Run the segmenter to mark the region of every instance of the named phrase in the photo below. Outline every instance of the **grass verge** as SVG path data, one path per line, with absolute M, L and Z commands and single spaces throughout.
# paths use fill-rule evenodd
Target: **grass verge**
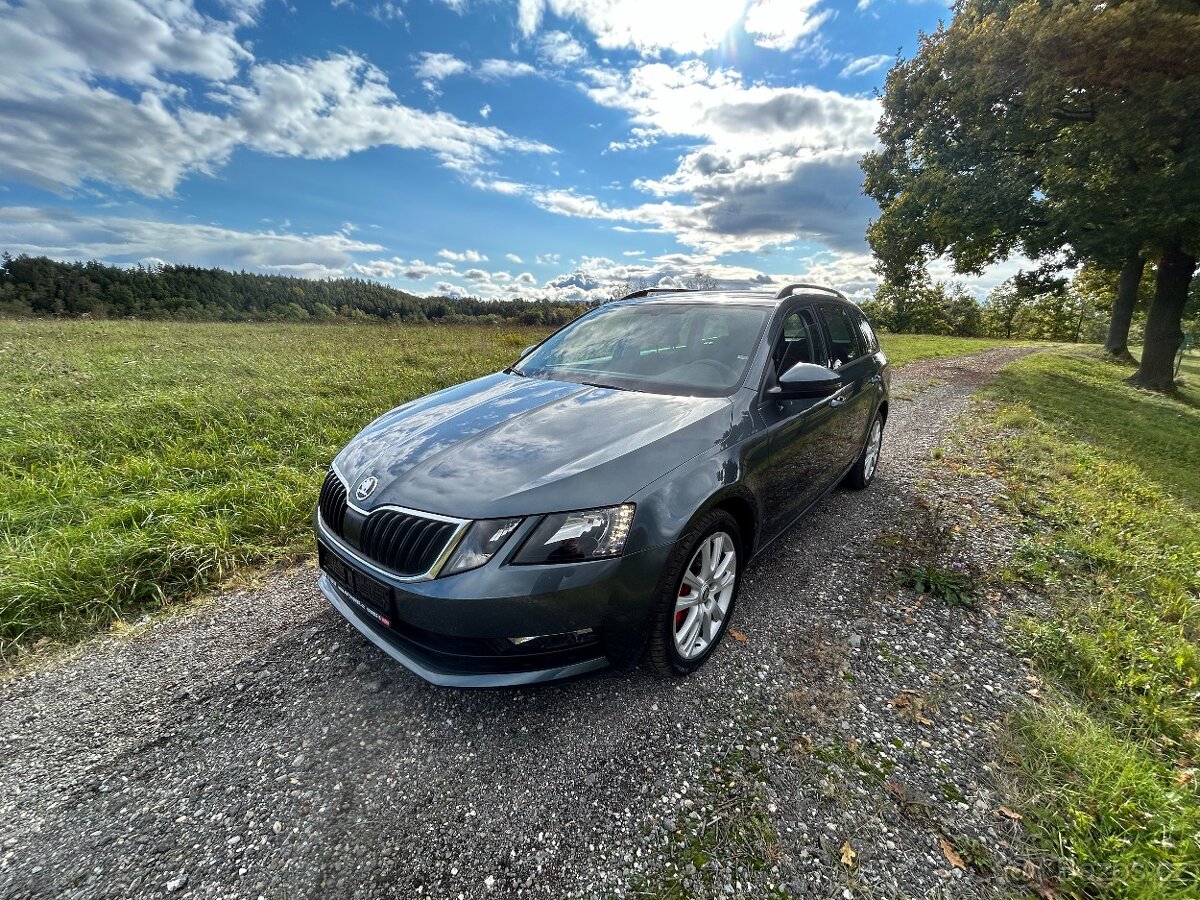
M 1023 712 L 1012 725 L 1013 756 L 1028 788 L 1026 822 L 1057 862 L 1059 883 L 1071 896 L 1190 899 L 1200 895 L 1200 796 L 1196 768 L 1200 744 L 1200 389 L 1185 385 L 1178 400 L 1160 397 L 1123 385 L 1128 369 L 1080 355 L 1040 354 L 1008 367 L 986 390 L 993 430 L 988 449 L 1025 521 L 1028 537 L 1011 574 L 1045 595 L 1050 614 L 1020 622 L 1016 633 L 1021 649 L 1058 687 L 1058 693 Z

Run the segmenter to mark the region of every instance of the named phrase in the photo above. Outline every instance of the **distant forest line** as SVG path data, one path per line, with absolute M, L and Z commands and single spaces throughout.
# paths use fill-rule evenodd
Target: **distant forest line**
M 111 318 L 199 321 L 322 321 L 345 320 L 412 323 L 425 322 L 540 325 L 563 325 L 589 308 L 583 304 L 520 299 L 487 301 L 473 298 L 421 297 L 372 281 L 350 278 L 319 280 L 180 265 L 121 267 L 96 262 L 62 262 L 43 257 L 4 254 L 0 263 L 0 315 Z

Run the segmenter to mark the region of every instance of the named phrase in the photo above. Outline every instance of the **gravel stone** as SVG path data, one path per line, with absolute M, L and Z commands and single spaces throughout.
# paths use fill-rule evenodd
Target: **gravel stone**
M 996 742 L 998 726 L 1030 688 L 1030 670 L 1004 647 L 1003 616 L 1029 599 L 995 590 L 978 611 L 951 610 L 896 587 L 888 532 L 905 533 L 931 503 L 958 526 L 963 558 L 984 566 L 1004 561 L 1017 541 L 1000 485 L 983 475 L 963 475 L 934 457 L 990 374 L 1025 351 L 1005 347 L 960 358 L 924 361 L 898 371 L 878 476 L 867 492 L 834 491 L 746 571 L 734 625 L 747 639 L 727 642 L 698 675 L 679 681 L 658 680 L 643 671 L 538 688 L 472 692 L 431 687 L 383 656 L 328 606 L 316 588 L 312 565 L 255 574 L 255 586 L 214 595 L 178 613 L 45 659 L 0 684 L 0 896 L 7 898 L 161 897 L 615 897 L 672 878 L 698 896 L 758 897 L 787 890 L 795 897 L 988 897 L 1006 893 L 1003 871 L 1021 862 L 1021 826 L 993 812 L 1006 801 Z M 700 868 L 680 850 L 715 817 L 749 814 L 766 817 L 776 837 L 771 859 L 760 867 L 717 844 Z M 971 843 L 993 865 L 950 872 L 937 835 Z M 845 842 L 859 853 L 852 869 L 838 861 Z

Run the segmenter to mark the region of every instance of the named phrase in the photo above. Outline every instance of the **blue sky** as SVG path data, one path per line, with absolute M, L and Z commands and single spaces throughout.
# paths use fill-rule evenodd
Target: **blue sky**
M 317 277 L 366 276 L 415 292 L 578 299 L 606 294 L 612 283 L 635 276 L 666 285 L 702 271 L 732 288 L 817 279 L 863 296 L 874 286 L 863 229 L 877 210 L 861 193 L 858 157 L 873 147 L 878 89 L 895 54 L 912 55 L 919 34 L 949 15 L 946 4 L 905 0 L 689 0 L 292 0 L 49 0 L 26 4 L 0 4 L 0 248 L 67 259 L 94 258 L 116 263 L 156 260 Z M 983 290 L 1006 272 L 973 283 Z

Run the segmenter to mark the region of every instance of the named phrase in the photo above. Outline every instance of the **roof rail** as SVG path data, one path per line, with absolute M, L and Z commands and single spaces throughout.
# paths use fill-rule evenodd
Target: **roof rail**
M 778 292 L 775 299 L 783 299 L 792 295 L 798 290 L 814 290 L 827 292 L 835 295 L 840 298 L 849 302 L 849 298 L 843 293 L 835 289 L 830 287 L 812 283 L 793 283 L 787 285 Z
M 690 292 L 694 289 L 686 288 L 664 288 L 654 287 L 637 290 L 618 299 L 623 300 L 627 300 L 647 296 L 653 293 L 664 292 Z

